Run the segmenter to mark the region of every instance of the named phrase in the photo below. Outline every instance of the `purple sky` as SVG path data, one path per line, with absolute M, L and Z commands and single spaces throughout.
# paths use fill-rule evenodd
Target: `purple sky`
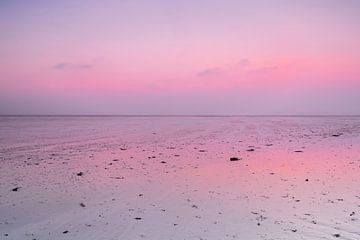
M 0 114 L 360 114 L 360 0 L 304 0 L 300 1 L 282 0 L 211 0 L 155 1 L 137 0 L 109 1 L 17 1 L 0 1 Z

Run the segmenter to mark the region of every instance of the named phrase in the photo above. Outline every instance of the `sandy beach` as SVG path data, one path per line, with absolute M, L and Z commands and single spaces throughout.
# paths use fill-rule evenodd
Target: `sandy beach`
M 240 239 L 244 240 L 271 239 L 360 239 L 360 118 L 356 117 L 0 117 L 0 239 L 19 240 L 72 239 L 77 240 L 196 239 L 203 240 L 222 239 Z

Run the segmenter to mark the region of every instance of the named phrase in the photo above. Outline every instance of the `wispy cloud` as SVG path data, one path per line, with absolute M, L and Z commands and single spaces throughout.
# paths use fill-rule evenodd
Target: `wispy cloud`
M 250 65 L 250 60 L 246 58 L 242 59 L 236 64 L 238 66 L 245 67 Z
M 280 67 L 278 66 L 264 66 L 266 67 L 262 67 L 258 68 L 248 71 L 248 74 L 267 74 L 271 72 L 279 70 Z
M 209 77 L 221 75 L 225 75 L 227 74 L 246 70 L 251 64 L 250 60 L 247 58 L 243 58 L 236 62 L 229 64 L 211 68 L 207 68 L 202 70 L 198 72 L 197 73 L 196 75 L 200 77 Z
M 66 63 L 62 62 L 64 63 L 59 63 L 54 65 L 53 67 L 54 69 L 63 70 L 80 69 L 89 69 L 93 67 L 93 65 L 89 64 L 78 64 Z
M 203 77 L 212 76 L 216 76 L 220 74 L 221 73 L 221 69 L 219 68 L 207 68 L 209 69 L 205 69 L 197 73 L 197 76 Z

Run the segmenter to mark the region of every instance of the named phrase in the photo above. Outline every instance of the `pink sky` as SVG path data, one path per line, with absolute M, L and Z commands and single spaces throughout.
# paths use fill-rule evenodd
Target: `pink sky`
M 227 0 L 169 1 L 83 1 L 4 1 L 0 3 L 0 114 L 360 114 L 360 77 L 360 2 L 355 0 L 336 1 L 332 0 L 295 1 L 277 0 L 234 1 Z

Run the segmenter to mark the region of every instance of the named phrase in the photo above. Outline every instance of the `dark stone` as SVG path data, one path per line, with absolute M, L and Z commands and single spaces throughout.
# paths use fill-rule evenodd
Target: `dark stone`
M 75 175 L 79 176 L 83 176 L 85 174 L 83 172 L 79 172 Z
M 84 203 L 80 203 L 81 208 L 82 207 L 86 207 L 86 206 Z
M 235 157 L 230 157 L 230 161 L 237 161 L 241 160 L 241 158 Z
M 332 136 L 334 137 L 338 137 L 342 135 L 341 133 L 337 134 L 333 134 Z
M 16 187 L 12 189 L 13 192 L 17 192 L 20 188 L 21 187 Z

